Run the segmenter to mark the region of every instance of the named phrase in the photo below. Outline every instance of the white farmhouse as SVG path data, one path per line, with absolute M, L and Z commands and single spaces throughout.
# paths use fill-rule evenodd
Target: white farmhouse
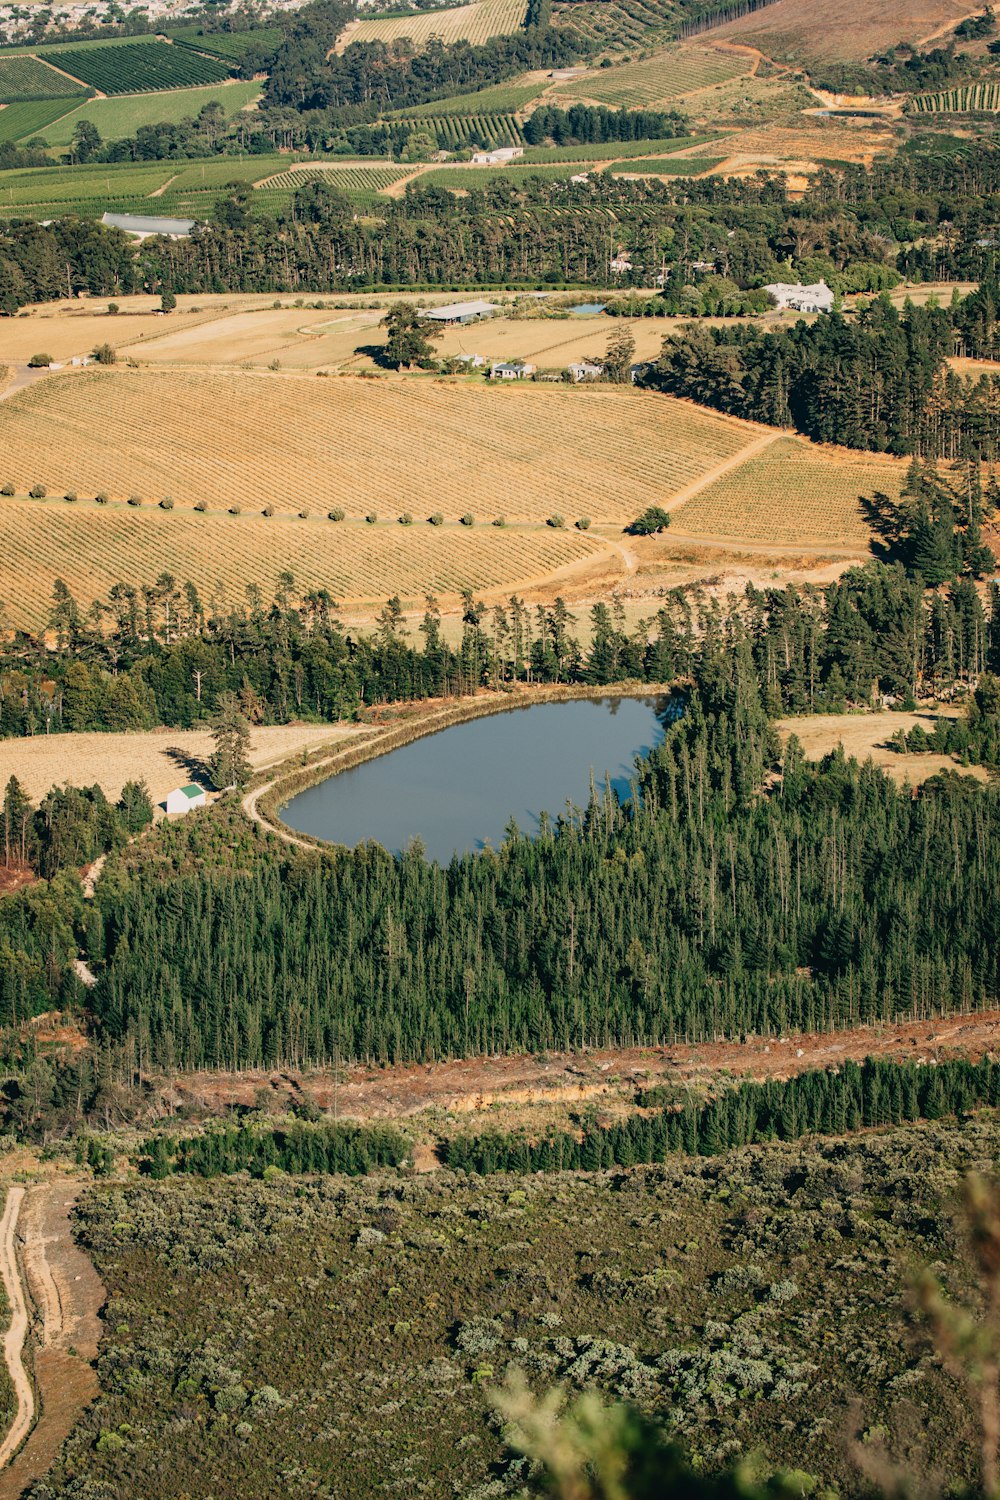
M 823 281 L 813 285 L 779 283 L 766 285 L 763 289 L 768 292 L 779 309 L 808 313 L 830 313 L 834 305 L 834 293 Z
M 609 267 L 612 274 L 622 274 L 631 270 L 633 264 L 630 256 L 622 250 L 611 259 Z
M 506 362 L 492 364 L 490 375 L 492 379 L 501 380 L 517 380 L 524 379 L 535 373 L 536 368 L 534 364 L 523 362 Z
M 168 793 L 166 798 L 165 807 L 168 815 L 185 813 L 193 808 L 206 805 L 206 790 L 194 784 L 187 784 Z
M 604 373 L 604 365 L 586 360 L 582 360 L 568 365 L 567 370 L 575 383 L 600 380 Z
M 486 151 L 474 152 L 471 158 L 472 165 L 487 166 L 505 165 L 524 155 L 524 148 L 519 146 L 509 146 Z

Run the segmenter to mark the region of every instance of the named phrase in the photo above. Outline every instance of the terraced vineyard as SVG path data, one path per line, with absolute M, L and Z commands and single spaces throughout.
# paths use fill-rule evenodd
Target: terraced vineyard
M 311 181 L 325 181 L 349 194 L 370 197 L 376 195 L 410 174 L 413 168 L 388 165 L 371 166 L 341 165 L 331 163 L 294 171 L 284 170 L 262 180 L 257 191 L 280 190 L 293 193 Z
M 237 372 L 231 374 L 91 369 L 84 374 L 51 377 L 0 404 L 0 482 L 11 481 L 21 495 L 40 482 L 51 494 L 108 492 L 113 500 L 136 494 L 151 505 L 170 494 L 179 508 L 203 499 L 212 507 L 311 509 L 315 515 L 342 506 L 348 516 L 442 513 L 450 521 L 469 510 L 484 523 L 501 513 L 512 520 L 541 522 L 554 513 L 620 522 L 672 495 L 745 447 L 756 431 L 742 423 L 663 397 L 612 387 L 572 390 L 557 386 L 487 387 L 431 381 L 332 379 Z M 45 508 L 46 523 L 63 506 L 53 503 Z M 0 598 L 10 597 L 0 580 Z
M 926 114 L 951 113 L 992 113 L 1000 110 L 1000 82 L 981 82 L 973 84 L 914 97 L 908 106 L 908 112 Z
M 418 48 L 436 38 L 447 44 L 463 40 L 480 45 L 495 36 L 511 34 L 523 26 L 527 10 L 527 0 L 472 0 L 472 2 L 454 9 L 351 23 L 337 40 L 336 49 L 340 53 L 351 43 L 365 41 L 381 41 L 387 44 L 407 36 Z
M 537 98 L 545 85 L 537 82 L 518 83 L 514 80 L 508 83 L 493 85 L 473 93 L 451 97 L 415 106 L 403 112 L 409 118 L 439 117 L 445 115 L 488 114 L 495 113 L 504 114 L 515 113 Z M 388 114 L 386 118 L 395 118 L 394 114 Z
M 76 107 L 78 95 L 71 97 L 34 101 L 22 101 L 10 104 L 0 110 L 0 142 L 27 139 L 45 131 L 48 126 Z
M 53 68 L 37 58 L 29 56 L 7 57 L 0 56 L 0 103 L 41 100 L 59 98 L 87 92 L 84 86 L 64 77 Z
M 746 73 L 750 68 L 750 58 L 734 54 L 725 54 L 694 46 L 684 45 L 663 50 L 645 61 L 620 65 L 563 83 L 554 89 L 553 97 L 559 99 L 588 99 L 614 107 L 633 107 L 648 106 L 679 97 Z
M 470 115 L 465 116 L 453 115 L 414 117 L 399 117 L 399 123 L 409 125 L 413 130 L 430 131 L 435 135 L 440 149 L 451 150 L 471 144 L 486 148 L 522 144 L 523 135 L 520 125 L 513 115 Z
M 97 127 L 103 140 L 113 141 L 134 135 L 141 126 L 159 123 L 177 123 L 188 117 L 195 117 L 207 102 L 218 103 L 228 118 L 256 100 L 262 92 L 262 83 L 248 81 L 220 83 L 184 89 L 176 89 L 168 93 L 125 95 L 104 99 L 90 99 L 60 120 L 57 126 L 47 132 L 46 137 L 51 145 L 69 145 L 78 120 L 87 119 Z M 233 175 L 239 176 L 239 163 Z
M 443 596 L 474 590 L 525 588 L 561 567 L 601 552 L 600 542 L 573 531 L 417 526 L 401 527 L 393 519 L 372 527 L 361 521 L 334 523 L 327 520 L 252 516 L 88 506 L 0 499 L 5 545 L 0 580 L 9 618 L 28 629 L 44 626 L 55 580 L 62 577 L 81 604 L 106 594 L 116 581 L 150 582 L 164 570 L 195 584 L 204 599 L 236 604 L 245 600 L 247 586 L 257 585 L 266 598 L 273 593 L 281 570 L 290 570 L 301 588 L 327 588 L 339 602 L 380 603 L 395 593 L 417 602 L 428 590 Z
M 835 544 L 865 547 L 871 538 L 858 498 L 881 492 L 897 499 L 906 474 L 906 463 L 850 455 L 838 450 L 827 450 L 794 437 L 780 439 L 697 495 L 674 513 L 677 530 L 702 535 L 784 544 Z
M 158 41 L 149 41 L 139 45 L 126 43 L 102 48 L 63 48 L 49 54 L 59 67 L 107 95 L 129 94 L 172 89 L 217 82 L 230 76 L 231 68 L 227 63 L 200 55 L 185 48 Z

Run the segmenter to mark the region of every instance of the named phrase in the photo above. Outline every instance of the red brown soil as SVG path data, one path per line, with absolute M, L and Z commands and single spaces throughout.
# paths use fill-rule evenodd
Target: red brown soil
M 1000 1009 L 931 1020 L 864 1026 L 842 1031 L 723 1042 L 470 1059 L 420 1065 L 346 1068 L 336 1076 L 327 1070 L 303 1075 L 277 1071 L 234 1074 L 202 1073 L 177 1076 L 170 1084 L 171 1102 L 213 1112 L 232 1104 L 255 1105 L 261 1090 L 269 1092 L 275 1109 L 307 1095 L 321 1108 L 356 1120 L 403 1118 L 433 1108 L 463 1115 L 501 1105 L 567 1104 L 604 1097 L 660 1078 L 691 1079 L 721 1073 L 758 1078 L 790 1076 L 805 1069 L 826 1067 L 871 1056 L 925 1062 L 958 1052 L 975 1060 L 987 1052 L 1000 1051 Z
M 36 1395 L 41 1411 L 27 1442 L 8 1468 L 0 1474 L 0 1500 L 14 1500 L 48 1471 L 67 1435 L 99 1388 L 94 1364 L 101 1331 L 99 1312 L 105 1299 L 104 1289 L 91 1262 L 74 1242 L 70 1216 L 80 1188 L 73 1182 L 57 1180 L 30 1187 L 21 1214 L 18 1231 L 22 1241 L 22 1259 L 33 1315 L 25 1354 L 33 1354 Z

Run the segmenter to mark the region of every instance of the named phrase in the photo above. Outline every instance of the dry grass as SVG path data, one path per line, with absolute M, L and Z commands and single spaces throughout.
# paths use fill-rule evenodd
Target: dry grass
M 5 776 L 16 775 L 33 801 L 39 800 L 54 784 L 100 785 L 109 798 L 117 799 L 126 780 L 145 779 L 155 804 L 163 800 L 171 789 L 189 782 L 212 753 L 213 743 L 209 730 L 172 730 L 137 733 L 77 733 L 0 741 L 0 752 Z M 252 728 L 249 760 L 258 771 L 303 752 L 334 742 L 354 732 L 350 725 L 291 725 Z
M 203 499 L 211 506 L 310 508 L 314 513 L 341 505 L 349 515 L 441 512 L 452 521 L 467 510 L 483 519 L 504 513 L 510 520 L 541 521 L 556 511 L 569 518 L 628 519 L 647 504 L 661 502 L 746 445 L 756 429 L 681 402 L 624 388 L 520 385 L 496 387 L 443 380 L 316 378 L 286 375 L 92 369 L 48 378 L 0 405 L 0 450 L 4 455 L 3 480 L 11 479 L 20 495 L 39 482 L 54 496 L 72 490 L 87 498 L 104 489 L 116 500 L 135 494 L 152 503 L 169 494 L 180 508 Z
M 452 10 L 435 11 L 380 20 L 365 20 L 349 23 L 337 40 L 335 51 L 342 53 L 350 43 L 380 41 L 387 44 L 404 37 L 409 38 L 418 48 L 436 39 L 448 44 L 463 40 L 480 45 L 495 36 L 513 33 L 523 26 L 528 0 L 473 0 Z
M 827 0 L 819 11 L 814 0 L 776 0 L 759 11 L 713 30 L 712 40 L 737 41 L 759 47 L 767 56 L 782 60 L 842 60 L 859 61 L 902 40 L 921 40 L 950 22 L 956 22 L 972 10 L 967 0 L 882 0 L 874 5 L 863 0 Z
M 675 517 L 679 530 L 701 536 L 790 545 L 869 545 L 870 535 L 858 498 L 879 491 L 897 498 L 905 480 L 906 462 L 824 448 L 793 437 L 781 438 L 680 507 Z
M 808 760 L 818 760 L 841 745 L 848 756 L 863 762 L 870 758 L 897 781 L 918 784 L 943 770 L 961 770 L 979 780 L 987 780 L 987 773 L 982 766 L 963 768 L 951 756 L 929 753 L 903 754 L 889 748 L 889 740 L 900 728 L 908 732 L 919 724 L 930 733 L 938 717 L 958 718 L 958 710 L 914 713 L 889 712 L 843 715 L 831 714 L 789 718 L 778 722 L 777 727 L 785 741 L 792 733 L 798 737 Z

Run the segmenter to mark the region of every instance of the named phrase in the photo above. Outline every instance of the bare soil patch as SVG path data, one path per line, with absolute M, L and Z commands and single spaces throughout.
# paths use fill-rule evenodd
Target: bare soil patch
M 808 759 L 817 760 L 840 745 L 847 756 L 862 761 L 871 759 L 898 782 L 916 785 L 943 770 L 959 771 L 983 782 L 989 778 L 983 766 L 962 767 L 953 756 L 930 753 L 901 753 L 889 747 L 890 738 L 900 729 L 908 732 L 920 724 L 929 734 L 939 718 L 958 718 L 961 710 L 954 708 L 909 713 L 893 711 L 867 714 L 831 714 L 789 718 L 778 722 L 778 730 L 786 740 L 793 733 L 799 738 Z

